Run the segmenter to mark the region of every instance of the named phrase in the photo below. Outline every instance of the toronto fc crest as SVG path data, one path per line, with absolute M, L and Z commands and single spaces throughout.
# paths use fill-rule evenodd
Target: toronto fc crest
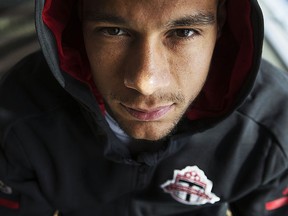
M 179 202 L 189 205 L 202 205 L 208 203 L 212 204 L 219 201 L 221 199 L 211 192 L 212 191 L 213 183 L 206 176 L 203 171 L 196 166 L 188 166 L 182 170 L 175 170 L 174 173 L 173 179 L 168 181 L 161 185 L 161 187 L 166 193 L 170 193 L 173 198 Z

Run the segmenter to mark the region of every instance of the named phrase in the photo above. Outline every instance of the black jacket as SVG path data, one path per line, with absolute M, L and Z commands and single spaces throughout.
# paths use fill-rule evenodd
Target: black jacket
M 128 215 L 135 216 L 183 216 L 187 215 L 200 216 L 225 216 L 228 206 L 235 216 L 288 216 L 288 135 L 286 131 L 288 127 L 288 76 L 263 60 L 260 65 L 263 30 L 262 17 L 256 1 L 240 1 L 236 3 L 228 1 L 227 9 L 230 13 L 222 38 L 218 42 L 213 60 L 210 79 L 214 78 L 216 72 L 223 67 L 222 57 L 229 61 L 223 73 L 229 74 L 231 78 L 226 85 L 234 84 L 233 92 L 224 93 L 230 95 L 229 100 L 219 93 L 217 98 L 218 104 L 210 104 L 211 98 L 203 96 L 195 106 L 189 110 L 173 135 L 168 138 L 162 148 L 156 152 L 143 152 L 136 158 L 131 157 L 128 149 L 118 140 L 103 117 L 98 93 L 91 91 L 91 82 L 82 73 L 81 77 L 69 70 L 69 62 L 64 62 L 64 57 L 76 51 L 83 52 L 79 44 L 80 36 L 70 39 L 64 46 L 70 46 L 70 53 L 60 52 L 63 47 L 55 45 L 59 33 L 49 18 L 51 14 L 57 18 L 57 11 L 65 10 L 54 1 L 45 1 L 52 4 L 44 8 L 44 1 L 37 1 L 36 8 L 37 27 L 42 50 L 24 59 L 7 74 L 0 85 L 0 216 L 52 216 L 57 210 L 64 216 Z M 243 38 L 234 34 L 243 31 L 247 27 L 252 31 Z M 75 1 L 69 0 L 64 9 L 73 11 Z M 73 29 L 77 27 L 77 19 L 71 14 L 66 21 L 73 20 Z M 210 92 L 213 87 L 209 79 L 203 91 Z M 68 23 L 62 36 L 65 39 L 72 27 Z M 249 9 L 249 13 L 244 13 L 238 7 Z M 78 66 L 87 60 L 81 59 Z M 239 10 L 241 15 L 234 14 Z

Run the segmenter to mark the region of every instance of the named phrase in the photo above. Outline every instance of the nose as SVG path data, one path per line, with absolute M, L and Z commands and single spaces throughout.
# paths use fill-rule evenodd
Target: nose
M 169 66 L 167 58 L 165 54 L 165 49 L 161 44 L 156 42 L 152 40 L 143 40 L 133 46 L 129 55 L 128 64 L 126 64 L 126 68 L 124 76 L 124 83 L 127 88 L 133 89 L 146 96 L 151 95 L 157 91 L 164 88 L 168 87 L 170 84 L 170 76 Z

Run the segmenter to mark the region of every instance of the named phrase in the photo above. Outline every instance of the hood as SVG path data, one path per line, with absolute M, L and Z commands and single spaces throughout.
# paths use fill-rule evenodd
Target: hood
M 192 120 L 196 120 L 216 118 L 222 117 L 230 113 L 240 105 L 245 99 L 252 87 L 259 67 L 261 57 L 263 37 L 263 24 L 262 13 L 256 0 L 227 0 L 226 11 L 227 9 L 227 18 L 221 36 L 218 40 L 216 45 L 209 75 L 206 83 L 196 102 L 187 112 L 187 117 Z M 61 85 L 71 94 L 91 109 L 96 109 L 99 113 L 105 110 L 101 96 L 98 92 L 91 75 L 88 61 L 85 50 L 81 28 L 81 23 L 77 15 L 77 0 L 36 0 L 36 26 L 41 46 L 44 54 L 53 74 Z

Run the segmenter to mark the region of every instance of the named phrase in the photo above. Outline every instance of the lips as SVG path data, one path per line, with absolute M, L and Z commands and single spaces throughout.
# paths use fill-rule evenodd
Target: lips
M 131 108 L 122 104 L 122 105 L 127 111 L 130 115 L 137 119 L 141 121 L 153 121 L 158 120 L 168 113 L 171 109 L 172 109 L 173 105 L 161 106 L 156 108 L 144 110 L 143 109 Z

